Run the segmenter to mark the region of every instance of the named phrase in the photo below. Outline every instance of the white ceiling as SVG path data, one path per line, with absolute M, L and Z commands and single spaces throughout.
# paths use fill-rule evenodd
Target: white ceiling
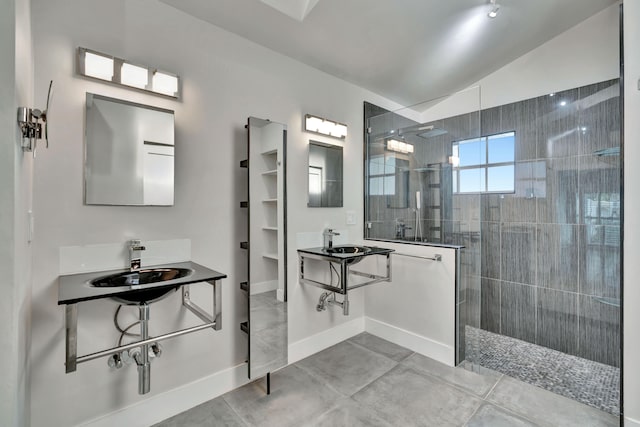
M 407 106 L 455 92 L 466 87 L 614 3 L 617 0 L 497 0 L 501 5 L 499 16 L 491 20 L 486 16 L 491 7 L 487 0 L 160 0 L 176 8 L 257 43 Z

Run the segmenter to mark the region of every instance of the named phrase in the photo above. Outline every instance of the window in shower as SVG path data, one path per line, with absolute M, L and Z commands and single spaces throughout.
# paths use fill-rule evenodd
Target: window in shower
M 452 166 L 453 192 L 457 194 L 482 193 L 511 193 L 515 191 L 515 131 L 500 134 L 452 142 L 452 155 L 450 159 Z

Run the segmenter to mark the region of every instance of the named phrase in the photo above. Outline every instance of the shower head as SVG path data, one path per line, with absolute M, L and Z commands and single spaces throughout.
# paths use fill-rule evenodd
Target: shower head
M 432 127 L 432 129 L 426 130 L 428 131 L 422 133 L 418 133 L 417 136 L 421 137 L 425 139 L 426 139 L 442 135 L 448 133 L 446 130 Z
M 433 125 L 421 125 L 407 128 L 399 129 L 398 131 L 398 135 L 407 136 L 414 135 L 426 139 L 434 137 L 448 133 L 445 129 L 438 128 Z

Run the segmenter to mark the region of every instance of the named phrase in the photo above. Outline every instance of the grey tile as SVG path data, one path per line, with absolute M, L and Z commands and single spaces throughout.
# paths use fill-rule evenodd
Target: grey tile
M 346 396 L 350 396 L 396 366 L 396 362 L 380 354 L 346 341 L 331 347 L 321 352 L 311 356 L 297 363 L 297 365 L 318 377 L 326 384 Z
M 534 162 L 516 162 L 514 178 L 514 193 L 500 195 L 501 213 L 500 217 L 502 222 L 536 222 L 536 200 L 534 196 L 536 181 L 534 181 Z
M 581 224 L 592 224 L 595 217 L 606 219 L 608 224 L 616 225 L 620 223 L 620 156 L 579 156 L 579 171 L 580 193 L 583 198 L 579 214 Z
M 536 253 L 536 228 L 534 224 L 518 223 L 501 223 L 501 256 L 500 279 L 507 281 L 528 284 L 535 284 L 535 256 L 532 255 Z
M 348 340 L 362 346 L 370 350 L 396 361 L 401 361 L 413 353 L 411 350 L 400 346 L 371 334 L 365 332 L 357 335 Z
M 515 149 L 516 161 L 536 159 L 538 157 L 537 150 L 538 128 L 536 122 L 537 101 L 535 98 L 501 106 L 501 128 L 502 132 L 515 131 L 515 137 L 516 145 Z
M 494 108 L 483 109 L 481 112 L 481 135 L 485 136 L 490 135 L 501 133 L 503 130 L 501 124 L 501 107 L 492 107 Z
M 538 158 L 555 158 L 579 155 L 580 134 L 578 126 L 579 104 L 579 94 L 577 89 L 570 89 L 560 92 L 556 92 L 553 97 L 548 95 L 537 98 L 536 125 L 538 129 Z
M 481 224 L 481 276 L 483 277 L 495 279 L 500 279 L 501 244 L 500 229 L 500 224 L 496 222 L 483 222 Z
M 620 369 L 513 338 L 469 327 L 465 332 L 467 340 L 467 356 L 473 368 L 480 365 L 533 385 L 615 415 L 619 415 L 620 393 Z
M 620 112 L 620 88 L 617 79 L 607 81 L 579 88 L 580 104 L 579 121 L 581 144 L 581 154 L 591 154 L 620 146 L 621 117 Z
M 536 195 L 537 199 L 537 209 L 538 221 L 541 223 L 559 223 L 563 224 L 570 223 L 577 223 L 578 208 L 576 197 L 579 191 L 579 156 L 559 159 L 547 159 L 544 175 L 539 178 L 540 182 L 544 182 Z
M 619 226 L 596 225 L 580 226 L 579 267 L 580 293 L 595 296 L 616 299 L 620 299 L 621 281 L 621 230 Z
M 193 408 L 154 425 L 154 427 L 244 427 L 246 425 L 221 397 L 204 403 Z
M 481 221 L 488 221 L 499 222 L 501 217 L 500 207 L 501 209 L 500 194 L 481 194 Z
M 534 427 L 537 425 L 510 412 L 491 404 L 485 403 L 476 412 L 466 425 L 468 427 Z
M 567 426 L 586 427 L 619 426 L 618 418 L 614 416 L 534 386 L 529 385 L 505 376 L 501 378 L 497 385 L 488 396 L 487 400 L 543 425 L 550 426 Z
M 537 228 L 537 285 L 553 289 L 578 292 L 579 244 L 579 225 L 539 224 Z
M 620 367 L 620 308 L 618 300 L 580 295 L 579 300 L 579 356 L 612 366 Z
M 336 403 L 338 399 L 344 398 L 319 380 L 294 364 L 272 374 L 271 379 L 271 394 L 267 396 L 263 380 L 253 382 L 224 395 L 223 398 L 245 423 L 251 426 L 299 426 L 313 417 L 325 412 Z
M 451 220 L 465 221 L 468 222 L 474 221 L 478 221 L 480 216 L 480 203 L 481 195 L 477 194 L 458 194 L 452 196 L 452 207 L 453 211 Z
M 483 278 L 481 284 L 482 288 L 481 295 L 481 328 L 491 332 L 500 333 L 500 307 L 500 282 L 492 279 Z
M 376 409 L 377 413 L 393 425 L 412 426 L 459 426 L 468 420 L 482 401 L 470 394 L 448 385 L 440 380 L 430 376 L 421 374 L 404 366 L 398 366 L 353 396 L 354 400 L 360 403 Z
M 482 296 L 481 283 L 481 277 L 474 277 L 469 288 L 466 292 L 466 298 L 464 307 L 464 324 L 476 327 L 480 327 L 481 323 L 481 308 L 482 310 L 481 301 Z
M 480 137 L 480 111 L 464 114 L 444 119 L 442 122 L 443 126 L 448 132 L 446 136 L 446 141 L 454 141 Z
M 536 199 L 532 197 L 514 194 L 504 194 L 501 198 L 501 222 L 528 222 L 532 223 L 536 222 Z
M 456 314 L 457 322 L 456 320 L 457 333 L 455 337 L 456 358 L 455 363 L 459 363 L 461 361 L 466 359 L 466 340 L 465 336 L 466 326 L 470 324 L 475 327 L 475 322 L 468 320 L 469 316 L 469 303 L 465 301 L 461 303 L 456 304 Z
M 316 427 L 363 427 L 367 426 L 380 427 L 393 427 L 393 425 L 375 414 L 374 410 L 365 406 L 359 404 L 350 399 L 342 400 L 336 406 L 316 419 L 310 419 L 305 425 Z
M 578 295 L 574 293 L 563 292 L 550 289 L 537 288 L 537 332 L 536 343 L 543 346 L 570 354 L 577 354 L 578 346 L 578 322 L 577 311 Z
M 486 396 L 491 389 L 497 382 L 501 375 L 487 370 L 485 374 L 480 374 L 466 369 L 462 367 L 450 367 L 444 364 L 419 354 L 413 354 L 402 362 L 403 365 L 422 373 L 437 377 L 449 384 L 453 386 L 482 397 Z
M 501 334 L 529 342 L 535 342 L 535 329 L 536 325 L 535 318 L 536 313 L 535 296 L 536 287 L 505 282 L 501 282 L 500 320 L 501 324 Z

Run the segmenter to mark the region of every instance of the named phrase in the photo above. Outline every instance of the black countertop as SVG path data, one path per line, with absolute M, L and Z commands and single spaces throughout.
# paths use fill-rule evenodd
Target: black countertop
M 333 247 L 335 248 L 357 246 L 367 248 L 368 251 L 349 253 L 338 253 L 334 252 L 332 253 L 321 247 L 298 249 L 298 253 L 303 254 L 326 258 L 330 258 L 338 262 L 345 260 L 351 260 L 355 258 L 359 258 L 372 255 L 385 255 L 395 251 L 394 249 L 383 248 L 374 246 L 356 245 L 337 245 Z
M 58 305 L 73 304 L 79 302 L 110 297 L 144 291 L 150 289 L 181 286 L 195 283 L 222 279 L 227 277 L 227 275 L 210 269 L 194 262 L 182 262 L 152 266 L 143 266 L 141 270 L 152 268 L 181 268 L 194 270 L 188 276 L 151 284 L 109 287 L 94 287 L 90 285 L 90 281 L 102 277 L 129 271 L 130 270 L 123 269 L 66 275 L 58 276 Z

